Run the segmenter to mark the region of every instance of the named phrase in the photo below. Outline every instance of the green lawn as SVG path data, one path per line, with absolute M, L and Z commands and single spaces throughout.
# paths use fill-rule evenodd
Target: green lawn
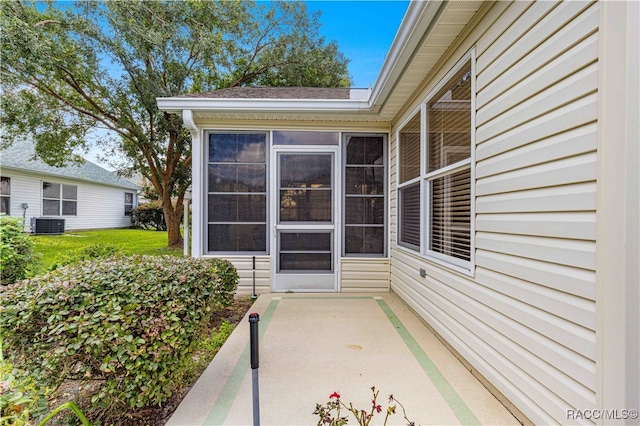
M 41 261 L 40 270 L 45 271 L 54 263 L 60 254 L 98 243 L 115 246 L 123 253 L 128 254 L 165 255 L 183 256 L 183 249 L 167 249 L 167 231 L 140 230 L 136 229 L 109 229 L 107 230 L 79 231 L 73 231 L 60 235 L 39 235 L 31 236 L 36 245 L 35 252 L 41 254 Z

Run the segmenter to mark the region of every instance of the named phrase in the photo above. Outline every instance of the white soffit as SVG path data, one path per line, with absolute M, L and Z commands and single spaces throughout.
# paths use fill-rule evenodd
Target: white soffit
M 406 103 L 421 87 L 425 79 L 442 60 L 443 56 L 456 40 L 483 4 L 483 1 L 468 1 L 454 0 L 443 4 L 435 11 L 423 10 L 424 14 L 434 15 L 429 22 L 420 22 L 416 31 L 420 38 L 410 58 L 405 64 L 399 75 L 387 83 L 389 87 L 389 94 L 379 102 L 379 114 L 388 120 L 393 120 Z
M 350 99 L 258 99 L 181 97 L 157 98 L 160 110 L 181 114 L 186 110 L 191 110 L 195 121 L 199 122 L 213 120 L 267 120 L 302 121 L 365 122 L 391 122 L 420 86 L 423 81 L 453 43 L 483 3 L 483 1 L 472 1 L 454 0 L 449 2 L 433 1 L 421 1 L 411 2 L 390 49 L 373 89 L 350 89 Z

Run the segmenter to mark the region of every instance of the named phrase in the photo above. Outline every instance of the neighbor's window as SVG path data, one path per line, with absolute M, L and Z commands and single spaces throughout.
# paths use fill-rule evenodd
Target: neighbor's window
M 346 256 L 365 255 L 384 256 L 386 248 L 386 232 L 385 228 L 386 206 L 386 138 L 381 135 L 346 135 L 345 140 L 344 181 L 344 252 Z
M 62 215 L 67 216 L 72 216 L 77 215 L 77 186 L 55 183 L 43 182 L 43 215 L 48 216 L 58 216 Z
M 207 176 L 208 180 L 207 213 L 207 251 L 212 252 L 267 252 L 267 140 L 266 133 L 238 132 L 230 133 L 209 133 L 208 138 L 208 163 Z
M 134 199 L 134 195 L 133 193 L 125 192 L 124 195 L 124 215 L 126 216 L 130 216 L 131 214 L 131 210 L 133 209 Z
M 471 208 L 472 86 L 471 61 L 466 61 L 428 98 L 423 108 L 427 119 L 421 123 L 419 112 L 402 127 L 398 133 L 399 155 L 399 179 L 398 186 L 399 230 L 398 241 L 400 245 L 417 251 L 424 255 L 465 268 L 469 268 L 471 257 Z M 420 149 L 425 151 L 426 164 L 420 169 Z M 426 141 L 420 138 L 421 125 L 425 126 Z M 420 228 L 422 216 L 427 217 L 422 222 L 426 229 Z
M 0 213 L 10 215 L 10 194 L 11 196 L 10 177 L 1 177 L 0 180 L 1 184 L 0 199 Z

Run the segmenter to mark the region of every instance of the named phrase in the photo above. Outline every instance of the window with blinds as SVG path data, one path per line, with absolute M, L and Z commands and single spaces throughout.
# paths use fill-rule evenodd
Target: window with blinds
M 469 270 L 472 263 L 472 133 L 472 53 L 468 54 L 446 80 L 442 82 L 426 100 L 422 107 L 398 132 L 398 244 L 416 251 L 425 256 Z M 421 125 L 423 129 L 426 138 L 421 138 Z M 421 152 L 425 153 L 425 160 L 421 160 Z M 421 112 L 426 119 L 421 121 Z M 421 161 L 425 161 L 423 168 Z
M 421 126 L 420 111 L 400 130 L 399 137 L 400 161 L 399 167 L 400 169 L 400 183 L 404 183 L 412 179 L 419 177 L 421 172 L 420 167 L 420 130 Z
M 401 212 L 400 225 L 400 241 L 402 245 L 418 250 L 420 249 L 420 182 L 401 188 L 399 192 L 400 198 L 400 208 Z
M 471 63 L 467 64 L 451 78 L 448 84 L 427 103 L 427 172 L 429 224 L 428 250 L 437 253 L 470 262 L 471 231 L 471 172 Z
M 420 191 L 421 161 L 421 113 L 419 110 L 400 130 L 398 135 L 399 153 L 399 217 L 398 244 L 414 250 L 420 250 Z

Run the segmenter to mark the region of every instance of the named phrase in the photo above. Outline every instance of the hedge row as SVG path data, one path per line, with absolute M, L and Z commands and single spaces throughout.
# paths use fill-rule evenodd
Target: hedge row
M 195 259 L 166 256 L 116 256 L 86 261 L 60 268 L 50 273 L 3 288 L 0 293 L 0 328 L 6 354 L 15 365 L 20 365 L 44 386 L 56 389 L 65 379 L 89 383 L 90 394 L 85 396 L 83 407 L 92 418 L 100 418 L 128 407 L 143 407 L 162 403 L 181 385 L 189 359 L 198 340 L 206 330 L 211 311 L 218 305 L 230 305 L 237 286 L 238 277 L 235 268 L 227 261 L 216 259 Z
M 131 224 L 133 228 L 162 231 L 166 231 L 167 229 L 162 206 L 161 201 L 152 201 L 148 203 L 138 205 L 131 210 Z

